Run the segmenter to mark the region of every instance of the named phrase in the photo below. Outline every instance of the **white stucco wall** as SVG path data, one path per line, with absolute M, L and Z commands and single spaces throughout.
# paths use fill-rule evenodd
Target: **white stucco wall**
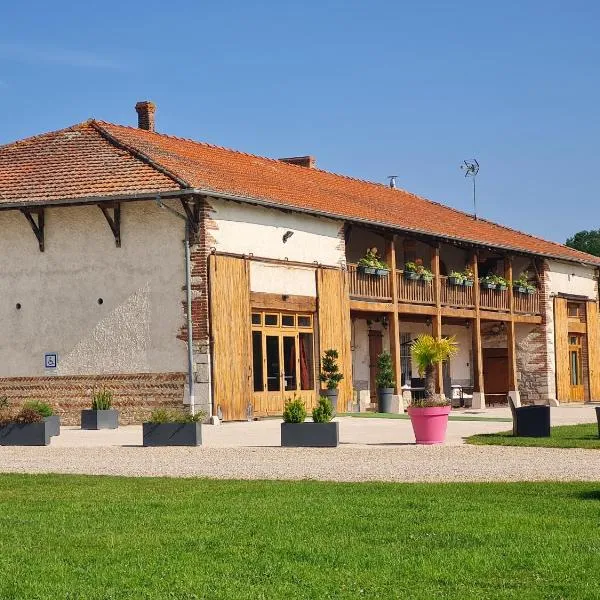
M 250 287 L 251 291 L 278 294 L 300 295 L 305 296 L 316 297 L 316 276 L 314 268 L 306 268 L 294 266 L 289 266 L 252 261 L 250 264 Z
M 550 294 L 555 295 L 559 293 L 563 293 L 584 296 L 590 299 L 597 299 L 597 283 L 595 280 L 595 268 L 580 265 L 573 263 L 565 263 L 557 261 L 548 261 L 549 270 L 547 274 L 547 278 Z
M 298 262 L 311 263 L 317 262 L 329 266 L 337 266 L 345 262 L 343 237 L 339 236 L 343 222 L 296 213 L 236 203 L 219 199 L 211 199 L 210 204 L 213 210 L 211 217 L 216 226 L 210 232 L 214 239 L 214 245 L 217 251 L 241 254 L 252 254 L 257 257 L 261 257 Z M 282 237 L 289 230 L 294 234 L 284 243 Z
M 59 353 L 58 374 L 162 372 L 186 371 L 186 344 L 176 338 L 184 322 L 182 306 L 184 278 L 183 228 L 180 220 L 159 209 L 152 202 L 123 204 L 121 218 L 122 248 L 116 248 L 112 232 L 97 206 L 48 208 L 45 217 L 45 252 L 39 252 L 37 241 L 25 217 L 17 211 L 0 212 L 0 299 L 0 376 L 44 376 L 44 352 Z

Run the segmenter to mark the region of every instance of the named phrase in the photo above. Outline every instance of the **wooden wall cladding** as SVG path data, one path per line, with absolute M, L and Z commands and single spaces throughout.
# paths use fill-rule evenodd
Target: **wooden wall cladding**
M 596 301 L 588 301 L 586 309 L 588 361 L 589 377 L 590 400 L 595 401 L 600 401 L 600 321 L 598 311 L 598 305 Z
M 555 353 L 556 369 L 556 387 L 557 399 L 562 402 L 570 402 L 570 396 L 569 354 L 568 333 L 567 298 L 555 297 L 554 304 Z
M 320 357 L 328 349 L 336 349 L 339 354 L 338 364 L 345 378 L 339 384 L 338 412 L 345 412 L 347 403 L 352 401 L 352 369 L 350 311 L 350 307 L 346 272 L 341 270 L 318 268 L 317 273 L 319 344 Z
M 251 357 L 252 358 L 250 316 L 250 287 L 248 262 L 244 259 L 227 256 L 211 255 L 209 264 L 210 288 L 210 320 L 213 348 L 213 399 L 215 407 L 220 406 L 225 420 L 246 420 L 248 405 L 252 400 L 251 378 L 252 374 Z

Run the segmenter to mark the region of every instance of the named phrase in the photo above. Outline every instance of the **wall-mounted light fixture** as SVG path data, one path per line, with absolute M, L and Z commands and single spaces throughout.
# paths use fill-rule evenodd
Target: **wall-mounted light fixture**
M 287 230 L 283 235 L 282 239 L 283 243 L 286 243 L 294 234 L 294 232 L 290 230 Z
M 381 323 L 383 328 L 386 329 L 388 328 L 389 324 L 389 320 L 387 315 L 383 315 L 381 318 Z

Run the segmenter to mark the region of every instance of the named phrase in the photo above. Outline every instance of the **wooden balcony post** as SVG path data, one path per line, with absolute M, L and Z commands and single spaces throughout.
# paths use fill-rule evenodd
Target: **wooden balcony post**
M 432 323 L 432 334 L 435 339 L 440 340 L 442 336 L 441 292 L 440 263 L 440 248 L 438 243 L 432 248 L 432 269 L 434 276 L 433 284 L 434 286 L 434 298 L 436 310 Z M 444 390 L 443 381 L 443 366 L 441 362 L 437 364 L 435 376 L 435 381 L 436 393 L 442 394 Z
M 480 290 L 478 268 L 478 252 L 474 251 L 472 257 L 471 266 L 474 278 L 474 285 L 473 290 L 475 309 L 475 318 L 473 319 L 472 336 L 472 352 L 474 384 L 473 389 L 473 399 L 472 404 L 473 408 L 485 408 L 485 396 L 483 370 L 483 359 L 481 333 L 480 304 Z
M 509 289 L 509 305 L 510 319 L 507 325 L 508 375 L 508 386 L 509 394 L 517 406 L 520 405 L 520 395 L 518 390 L 517 375 L 515 330 L 514 311 L 513 269 L 512 257 L 508 256 L 505 262 L 505 277 L 508 281 Z
M 386 261 L 390 269 L 390 291 L 392 296 L 393 312 L 389 313 L 390 333 L 390 352 L 392 359 L 392 365 L 394 370 L 395 386 L 395 394 L 401 394 L 401 358 L 400 331 L 398 309 L 398 280 L 396 270 L 396 253 L 395 249 L 396 241 L 396 237 L 394 234 L 387 244 L 386 253 Z

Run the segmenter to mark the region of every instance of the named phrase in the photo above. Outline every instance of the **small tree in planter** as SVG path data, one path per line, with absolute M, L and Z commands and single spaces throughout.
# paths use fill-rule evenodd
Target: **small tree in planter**
M 392 412 L 392 399 L 395 383 L 391 356 L 389 352 L 383 352 L 378 356 L 377 363 L 377 372 L 376 377 L 378 404 L 378 411 L 382 413 L 388 413 Z
M 325 351 L 321 361 L 320 381 L 326 385 L 320 394 L 329 398 L 335 411 L 337 411 L 338 387 L 340 382 L 344 377 L 340 371 L 337 362 L 339 355 L 337 350 L 333 349 L 329 349 Z
M 51 437 L 50 433 L 51 429 L 40 413 L 33 409 L 24 407 L 16 414 L 9 412 L 7 398 L 0 398 L 0 445 L 11 446 L 43 446 L 49 444 Z
M 359 271 L 360 271 L 366 274 L 381 276 L 385 276 L 389 274 L 389 266 L 379 258 L 377 247 L 374 247 L 367 250 L 365 256 L 360 259 L 358 263 Z
M 113 396 L 112 391 L 104 389 L 94 393 L 92 397 L 92 405 L 91 409 L 85 409 L 81 411 L 81 428 L 89 430 L 108 429 L 114 429 L 118 428 L 119 420 L 119 415 L 118 411 L 112 408 Z
M 420 374 L 425 377 L 425 392 L 422 400 L 414 399 L 408 410 L 417 444 L 428 444 L 443 443 L 447 426 L 448 417 L 450 410 L 450 403 L 444 396 L 436 394 L 435 389 L 434 373 L 436 365 L 448 359 L 456 353 L 458 348 L 454 337 L 448 338 L 436 339 L 430 335 L 421 335 L 413 341 L 411 348 L 411 355 L 417 366 Z
M 39 413 L 48 425 L 50 435 L 55 436 L 60 435 L 60 417 L 54 414 L 53 408 L 48 403 L 36 400 L 29 400 L 24 404 L 24 408 L 27 408 Z
M 170 411 L 163 409 L 153 411 L 149 421 L 143 423 L 143 446 L 198 446 L 202 444 L 202 423 L 207 414 L 200 410 L 194 414 L 181 412 Z
M 335 414 L 331 403 L 327 397 L 321 396 L 318 405 L 312 411 L 313 422 L 306 422 L 306 409 L 302 399 L 295 397 L 286 401 L 283 417 L 284 421 L 281 425 L 281 446 L 286 447 L 337 447 L 339 442 L 339 424 L 331 421 Z

